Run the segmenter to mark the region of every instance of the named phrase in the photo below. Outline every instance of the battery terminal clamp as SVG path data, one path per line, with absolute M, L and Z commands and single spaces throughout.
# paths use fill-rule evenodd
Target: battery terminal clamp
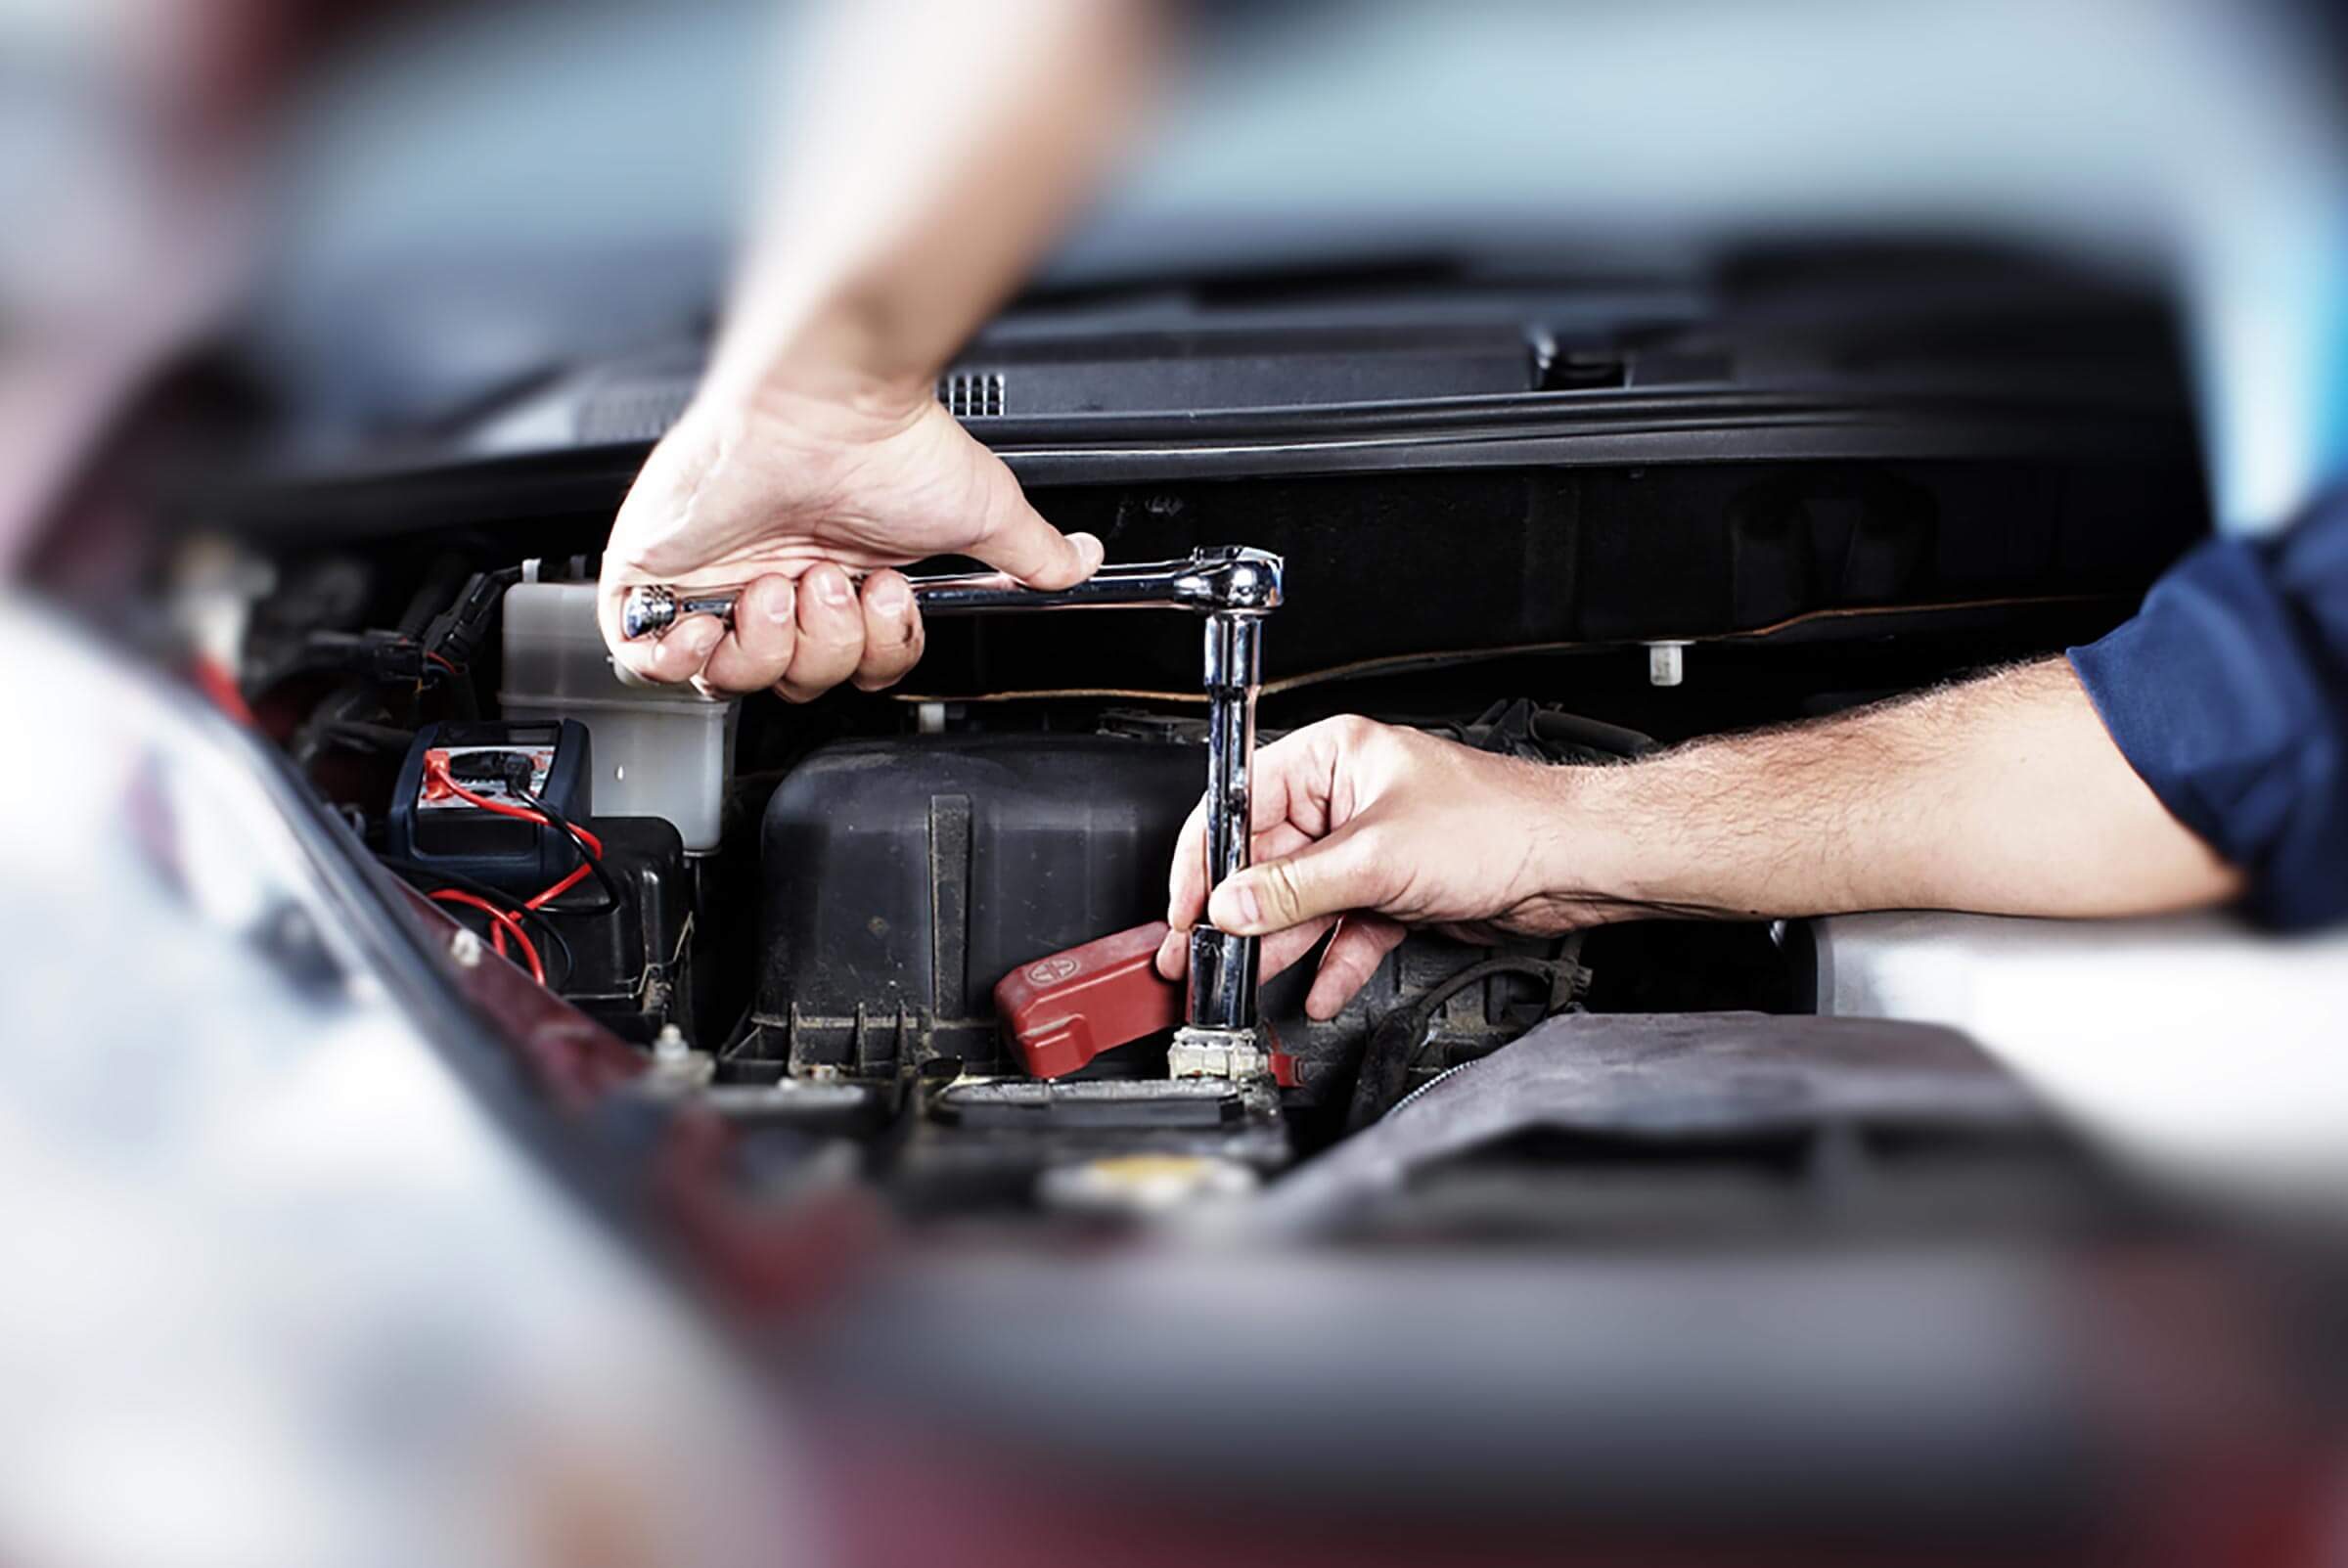
M 1031 962 L 1006 975 L 994 989 L 995 1008 L 1022 1064 L 1034 1078 L 1057 1079 L 1075 1073 L 1104 1053 L 1185 1024 L 1185 989 L 1156 972 L 1155 956 L 1170 928 L 1162 919 L 1134 927 Z M 1296 1087 L 1296 1063 L 1266 1034 L 1265 1058 L 1258 1071 L 1241 1077 L 1269 1075 L 1280 1087 Z M 1173 1076 L 1229 1077 L 1230 1073 L 1177 1074 Z

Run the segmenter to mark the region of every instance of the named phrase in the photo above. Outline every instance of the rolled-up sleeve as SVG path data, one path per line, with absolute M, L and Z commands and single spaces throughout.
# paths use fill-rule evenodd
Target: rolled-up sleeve
M 2279 540 L 2214 540 L 2184 559 L 2153 588 L 2137 616 L 2098 643 L 2069 650 L 2070 660 L 2120 751 L 2173 814 L 2249 878 L 2246 913 L 2279 929 L 2302 929 L 2348 918 L 2348 491 L 2335 491 Z

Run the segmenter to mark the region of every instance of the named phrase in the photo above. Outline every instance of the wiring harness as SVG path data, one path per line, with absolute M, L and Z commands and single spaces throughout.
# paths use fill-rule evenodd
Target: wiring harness
M 511 907 L 482 887 L 442 887 L 427 893 L 433 901 L 476 910 L 489 918 L 492 949 L 510 960 L 518 949 L 521 963 L 541 986 L 548 982 L 543 955 L 524 928 L 524 918 L 534 916 L 593 876 L 606 901 L 578 913 L 603 913 L 618 905 L 618 893 L 602 865 L 604 843 L 590 830 L 571 822 L 534 792 L 527 758 L 518 758 L 504 780 L 510 800 L 482 794 L 454 778 L 446 754 L 430 752 L 425 759 L 425 784 L 433 794 L 456 798 L 474 808 L 556 829 L 570 839 L 581 863 L 546 888 Z M 547 934 L 561 941 L 551 925 L 542 925 Z

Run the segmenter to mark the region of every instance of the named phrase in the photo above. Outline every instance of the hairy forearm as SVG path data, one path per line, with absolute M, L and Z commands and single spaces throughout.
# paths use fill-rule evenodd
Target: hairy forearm
M 781 377 L 819 396 L 893 395 L 924 382 L 1015 287 L 1117 150 L 1152 84 L 1161 52 L 1159 8 L 1146 0 L 851 0 L 834 7 L 800 75 L 796 112 L 785 127 L 704 391 L 746 396 Z
M 1583 772 L 1572 782 L 1561 876 L 1574 896 L 1603 913 L 1660 909 L 1741 918 L 1917 908 L 2074 917 L 2152 913 L 2221 903 L 2239 891 L 2240 877 L 2167 811 L 2116 750 L 2067 663 L 2054 658 L 1920 696 L 1804 725 L 1690 744 L 1635 765 Z

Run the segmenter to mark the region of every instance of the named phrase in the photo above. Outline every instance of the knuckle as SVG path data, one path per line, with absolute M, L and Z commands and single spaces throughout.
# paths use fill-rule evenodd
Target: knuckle
M 849 650 L 851 657 L 861 650 L 865 641 L 862 619 L 850 606 L 845 610 L 835 607 L 819 608 L 800 628 L 800 646 L 822 656 L 831 656 L 842 650 Z
M 844 624 L 861 624 L 861 612 L 854 586 L 840 569 L 827 563 L 808 572 L 797 597 L 802 632 L 820 636 L 836 636 Z
M 847 678 L 859 665 L 863 657 L 865 642 L 860 624 L 852 622 L 844 627 L 830 628 L 823 636 L 803 639 L 791 661 L 788 678 L 798 683 L 828 687 Z
M 1315 748 L 1324 746 L 1340 749 L 1344 746 L 1346 728 L 1351 716 L 1338 716 L 1320 720 L 1291 732 L 1266 750 L 1284 753 L 1290 749 L 1309 753 Z
M 1302 890 L 1293 862 L 1276 862 L 1264 868 L 1264 877 L 1258 893 L 1269 912 L 1284 919 L 1293 919 L 1301 908 Z

